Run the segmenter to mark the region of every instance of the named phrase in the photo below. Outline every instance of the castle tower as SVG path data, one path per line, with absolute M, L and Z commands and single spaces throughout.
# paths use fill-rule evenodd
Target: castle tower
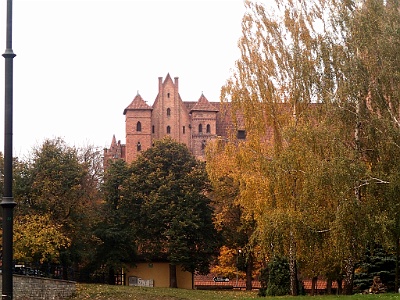
M 174 82 L 168 73 L 163 83 L 162 77 L 159 77 L 159 87 L 158 94 L 153 105 L 152 120 L 152 131 L 154 139 L 161 139 L 166 136 L 169 136 L 173 139 L 181 143 L 185 143 L 190 148 L 191 135 L 190 132 L 190 118 L 186 107 L 183 103 L 179 93 L 179 81 L 178 77 L 174 77 Z
M 196 157 L 200 158 L 204 158 L 205 154 L 204 150 L 208 142 L 217 138 L 217 116 L 218 110 L 208 101 L 206 97 L 202 94 L 196 104 L 192 107 L 190 111 L 191 115 L 192 135 L 192 152 Z
M 135 160 L 139 153 L 146 150 L 152 146 L 152 129 L 151 125 L 152 109 L 142 98 L 138 93 L 129 106 L 124 110 L 123 114 L 125 115 L 126 147 L 126 155 L 125 159 L 128 164 Z

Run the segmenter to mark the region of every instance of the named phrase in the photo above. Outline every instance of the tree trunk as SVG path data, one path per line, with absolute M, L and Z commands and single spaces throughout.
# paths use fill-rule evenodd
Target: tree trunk
M 68 267 L 66 263 L 63 263 L 62 268 L 62 279 L 65 280 L 69 280 L 68 273 Z
M 348 295 L 349 295 L 353 294 L 353 290 L 354 272 L 354 268 L 355 270 L 353 258 L 350 258 L 346 261 L 345 270 L 344 285 L 343 294 Z
M 252 280 L 253 262 L 253 257 L 252 253 L 250 253 L 248 259 L 248 260 L 246 264 L 246 290 L 252 290 Z
M 342 279 L 337 279 L 337 286 L 338 286 L 336 294 L 339 295 L 343 294 L 342 293 Z
M 332 294 L 332 280 L 328 278 L 327 281 L 327 285 L 326 290 L 327 288 L 327 293 L 328 295 Z
M 399 267 L 400 249 L 400 238 L 398 237 L 397 236 L 396 245 L 396 255 L 395 272 L 395 291 L 396 293 L 399 292 Z
M 168 286 L 171 288 L 176 288 L 178 287 L 177 284 L 176 266 L 175 264 L 174 264 L 169 264 L 170 285 Z
M 311 296 L 313 296 L 317 294 L 316 291 L 317 287 L 317 283 L 318 277 L 313 277 L 312 279 L 311 292 Z
M 108 277 L 108 284 L 111 285 L 115 285 L 115 273 L 113 268 L 109 268 Z
M 290 242 L 289 249 L 289 261 L 290 281 L 290 293 L 293 297 L 298 295 L 298 289 L 297 268 L 296 259 L 295 255 L 296 251 L 295 247 L 296 247 L 294 240 L 293 234 L 294 233 L 290 232 L 290 239 L 289 244 Z

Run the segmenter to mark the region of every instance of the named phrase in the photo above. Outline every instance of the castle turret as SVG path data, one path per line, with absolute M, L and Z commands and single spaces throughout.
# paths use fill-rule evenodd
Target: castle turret
M 142 98 L 138 93 L 129 106 L 124 110 L 126 131 L 126 160 L 128 164 L 137 158 L 140 152 L 146 150 L 152 146 L 152 124 L 151 126 L 152 109 Z
M 191 122 L 192 126 L 192 148 L 193 154 L 199 157 L 204 157 L 204 152 L 207 142 L 211 141 L 217 137 L 217 117 L 218 109 L 209 102 L 206 97 L 202 94 L 196 104 L 192 107 L 190 111 L 192 118 Z
M 114 134 L 112 140 L 109 150 L 108 148 L 104 148 L 103 153 L 103 166 L 106 170 L 111 160 L 112 161 L 118 159 L 125 159 L 125 145 L 122 145 L 120 141 L 116 142 L 116 138 Z

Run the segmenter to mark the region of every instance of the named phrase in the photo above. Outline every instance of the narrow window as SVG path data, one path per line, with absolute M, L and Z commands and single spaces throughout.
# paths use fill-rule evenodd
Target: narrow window
M 155 126 L 153 124 L 152 128 L 152 132 L 154 135 L 155 131 Z
M 211 133 L 211 129 L 210 124 L 207 124 L 206 129 L 206 133 Z
M 167 134 L 170 134 L 171 130 L 170 126 L 167 126 Z
M 184 135 L 185 133 L 185 126 L 183 126 L 182 131 Z
M 246 131 L 244 130 L 238 130 L 237 134 L 237 138 L 240 139 L 246 139 Z
M 136 131 L 140 132 L 141 130 L 141 122 L 139 122 L 141 121 L 137 122 L 136 129 Z
M 139 141 L 137 144 L 137 150 L 138 152 L 141 151 L 141 144 Z
M 199 124 L 198 130 L 200 134 L 201 132 L 202 134 L 202 124 Z
M 170 98 L 170 93 L 167 93 L 167 98 Z
M 167 116 L 170 116 L 171 114 L 171 109 L 169 108 L 167 108 Z

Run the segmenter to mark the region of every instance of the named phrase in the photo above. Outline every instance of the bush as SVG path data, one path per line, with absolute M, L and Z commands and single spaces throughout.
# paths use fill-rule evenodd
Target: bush
M 272 261 L 270 261 L 265 269 L 261 270 L 260 280 L 261 286 L 258 295 L 261 296 L 280 296 L 289 294 L 290 290 L 290 281 L 289 264 L 286 258 L 282 257 L 274 257 Z

